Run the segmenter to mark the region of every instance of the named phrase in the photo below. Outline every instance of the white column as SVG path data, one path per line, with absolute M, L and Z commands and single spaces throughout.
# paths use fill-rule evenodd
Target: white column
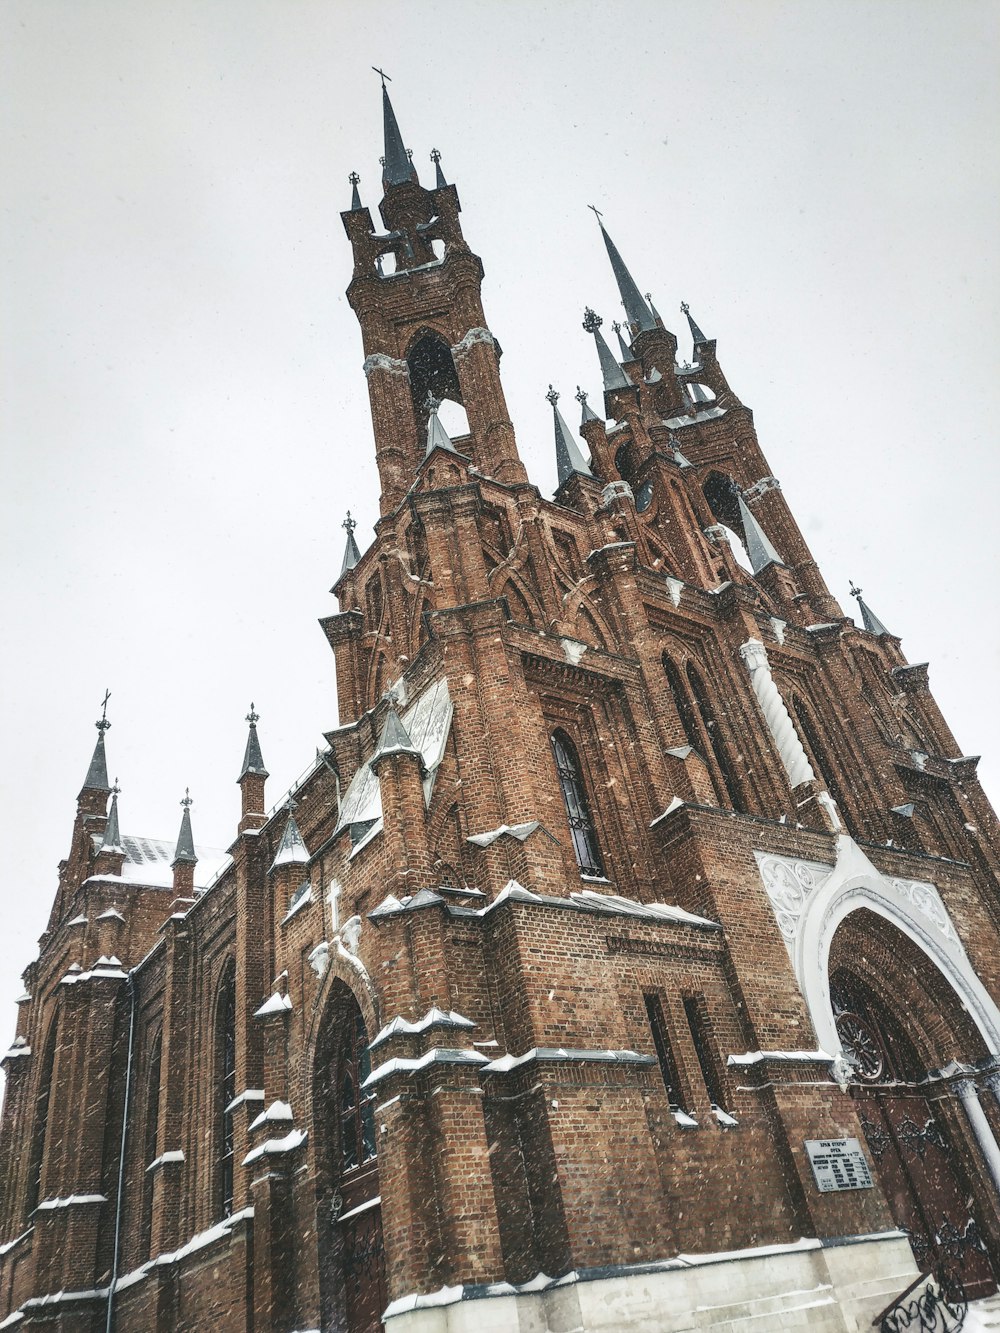
M 995 1188 L 1000 1194 L 1000 1149 L 991 1127 L 979 1100 L 975 1083 L 972 1079 L 959 1079 L 953 1086 L 962 1103 L 965 1112 Z

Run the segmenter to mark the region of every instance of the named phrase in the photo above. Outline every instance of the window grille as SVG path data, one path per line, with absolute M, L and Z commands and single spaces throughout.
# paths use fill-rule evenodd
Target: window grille
M 588 806 L 579 761 L 571 741 L 562 731 L 556 731 L 551 737 L 551 742 L 571 834 L 575 856 L 582 873 L 603 878 L 604 872 L 593 823 Z

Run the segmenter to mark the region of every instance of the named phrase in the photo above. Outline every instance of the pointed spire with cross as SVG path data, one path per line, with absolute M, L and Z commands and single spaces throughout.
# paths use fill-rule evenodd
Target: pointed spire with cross
M 344 556 L 338 580 L 357 565 L 361 557 L 354 535 L 357 524 L 348 510 L 342 525 L 347 534 Z
M 251 775 L 267 778 L 268 774 L 262 756 L 256 724 L 259 720 L 259 715 L 255 709 L 254 703 L 251 701 L 250 710 L 245 719 L 249 725 L 249 729 L 242 768 L 238 780 L 241 784 L 244 778 Z
M 418 182 L 417 174 L 402 138 L 386 85 L 389 76 L 381 69 L 373 66 L 373 70 L 378 73 L 382 81 L 382 93 L 385 151 L 381 160 L 383 168 L 383 185 L 387 188 L 409 182 Z
M 588 205 L 597 218 L 605 245 L 629 324 L 635 333 L 656 329 L 656 322 L 615 245 L 604 226 L 601 213 L 594 205 Z
M 90 790 L 102 792 L 108 792 L 110 788 L 108 780 L 105 744 L 105 733 L 112 727 L 106 716 L 108 702 L 110 698 L 110 690 L 106 690 L 104 698 L 101 702 L 102 716 L 95 724 L 99 734 L 82 790 Z
M 185 864 L 193 865 L 197 863 L 197 857 L 194 846 L 190 811 L 193 801 L 190 795 L 190 790 L 186 786 L 184 798 L 180 802 L 183 809 L 181 824 L 172 865 Z

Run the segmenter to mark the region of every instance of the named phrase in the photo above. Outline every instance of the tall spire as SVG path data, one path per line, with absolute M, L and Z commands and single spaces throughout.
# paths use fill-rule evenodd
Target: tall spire
M 586 462 L 557 406 L 559 395 L 550 383 L 546 398 L 553 410 L 558 483 L 560 487 L 574 472 L 589 476 L 593 474 Z
M 377 67 L 373 67 L 382 79 L 382 92 L 385 154 L 382 160 L 383 172 L 383 185 L 389 187 L 410 181 L 417 182 L 418 178 L 408 152 L 403 144 L 402 138 L 386 86 L 387 75 Z
M 341 577 L 356 566 L 360 559 L 360 552 L 354 537 L 354 531 L 357 525 L 355 521 L 348 510 L 346 517 L 341 526 L 346 530 L 347 536 L 344 555 L 340 573 Z
M 99 734 L 82 790 L 93 790 L 106 792 L 110 790 L 108 779 L 104 735 L 111 725 L 106 716 L 107 705 L 111 692 L 106 690 L 105 696 L 102 702 L 102 718 L 95 723 Z
M 681 312 L 686 316 L 690 331 L 694 347 L 711 341 L 703 333 L 690 313 L 689 307 L 686 302 L 682 302 L 680 308 Z
M 246 717 L 249 727 L 249 731 L 242 768 L 237 782 L 249 774 L 257 775 L 265 778 L 269 776 L 263 761 L 256 725 L 259 717 L 255 710 L 253 702 L 251 702 L 250 711 Z
M 587 400 L 588 396 L 586 392 L 578 384 L 576 394 L 574 395 L 577 401 L 581 403 L 582 415 L 581 425 L 585 424 L 589 421 L 594 420 L 600 420 L 597 415 L 590 407 Z
M 185 788 L 185 796 L 181 802 L 183 809 L 182 818 L 172 865 L 175 866 L 180 863 L 193 865 L 197 863 L 197 858 L 194 845 L 190 813 L 190 807 L 193 803 L 189 793 L 189 789 Z
M 871 610 L 862 597 L 862 590 L 851 582 L 850 587 L 851 595 L 857 599 L 865 630 L 878 636 L 887 635 L 894 637 L 891 632 Z
M 617 248 L 604 227 L 602 216 L 594 206 L 590 205 L 598 221 L 629 323 L 639 331 L 653 330 L 656 326 L 656 322 L 648 306 L 639 291 Z
M 430 159 L 434 165 L 436 175 L 435 186 L 436 190 L 447 186 L 447 182 L 444 176 L 441 166 L 441 154 L 439 150 L 435 148 L 430 152 Z
M 583 328 L 594 335 L 606 392 L 615 389 L 632 387 L 631 383 L 625 375 L 600 332 L 602 320 L 591 308 L 587 307 L 584 314 Z
M 112 797 L 110 811 L 103 836 L 100 851 L 122 852 L 118 808 L 118 796 L 120 789 L 117 778 L 111 790 Z
M 758 573 L 770 563 L 783 563 L 780 556 L 766 535 L 758 521 L 741 496 L 738 496 L 738 505 L 743 527 L 747 551 L 754 574 Z
M 427 443 L 424 457 L 429 456 L 434 449 L 439 447 L 454 453 L 454 446 L 438 417 L 437 412 L 442 400 L 435 397 L 432 393 L 428 393 L 424 405 L 428 410 L 429 414 L 427 430 Z

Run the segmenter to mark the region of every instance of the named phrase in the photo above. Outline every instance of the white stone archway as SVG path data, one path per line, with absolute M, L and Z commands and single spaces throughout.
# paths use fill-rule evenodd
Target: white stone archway
M 849 835 L 841 834 L 837 841 L 837 862 L 832 866 L 757 853 L 759 870 L 783 936 L 814 1027 L 818 1047 L 833 1057 L 842 1054 L 830 998 L 828 967 L 831 944 L 838 926 L 854 911 L 864 908 L 881 916 L 910 938 L 947 980 L 981 1034 L 991 1055 L 1000 1055 L 1000 1009 L 977 976 L 934 884 L 883 876 Z

